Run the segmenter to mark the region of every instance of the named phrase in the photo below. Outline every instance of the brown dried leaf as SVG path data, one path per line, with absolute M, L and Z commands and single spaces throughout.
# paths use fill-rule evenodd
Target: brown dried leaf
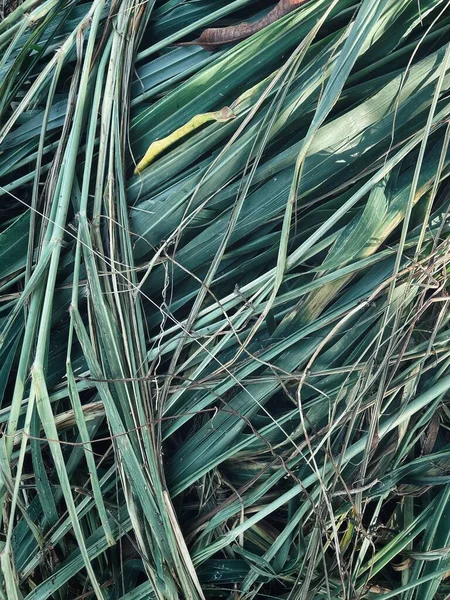
M 199 45 L 208 50 L 213 49 L 218 46 L 243 40 L 258 32 L 308 1 L 309 0 L 280 0 L 276 6 L 264 17 L 252 23 L 243 22 L 237 25 L 233 26 L 218 28 L 209 28 L 203 31 L 198 39 L 187 44 Z

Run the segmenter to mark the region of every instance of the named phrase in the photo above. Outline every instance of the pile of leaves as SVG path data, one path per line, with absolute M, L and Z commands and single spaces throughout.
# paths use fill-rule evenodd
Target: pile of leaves
M 260 0 L 26 0 L 0 22 L 0 501 L 1 600 L 87 599 L 134 600 L 368 599 L 439 600 L 450 594 L 450 300 L 448 279 L 450 246 L 450 0 L 319 0 L 280 2 Z

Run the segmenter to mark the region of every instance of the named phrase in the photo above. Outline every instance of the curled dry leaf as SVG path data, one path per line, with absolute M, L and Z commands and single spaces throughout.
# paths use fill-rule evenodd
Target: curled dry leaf
M 294 10 L 309 1 L 307 0 L 280 0 L 276 6 L 264 17 L 252 23 L 244 22 L 233 26 L 218 28 L 209 28 L 204 31 L 197 40 L 191 42 L 187 42 L 186 45 L 199 45 L 208 50 L 213 49 L 217 46 L 243 40 L 260 31 L 266 27 Z
M 388 593 L 392 590 L 389 589 L 376 584 L 371 586 L 370 586 L 368 591 L 377 594 L 381 594 Z
M 411 566 L 412 562 L 411 558 L 407 558 L 400 563 L 392 563 L 391 565 L 394 571 L 400 572 L 405 570 L 409 568 Z

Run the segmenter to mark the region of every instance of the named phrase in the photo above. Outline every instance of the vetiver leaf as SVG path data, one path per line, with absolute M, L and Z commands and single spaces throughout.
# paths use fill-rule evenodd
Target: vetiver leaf
M 446 0 L 249 0 L 26 1 L 21 4 L 7 2 L 0 13 L 0 97 L 0 361 L 0 491 L 3 537 L 0 546 L 0 599 L 97 598 L 121 599 L 281 598 L 442 600 L 450 595 L 448 506 L 450 349 L 449 317 L 450 3 Z M 149 147 L 151 160 L 136 176 L 133 172 Z M 254 22 L 268 25 L 248 36 Z M 235 118 L 220 121 L 225 106 Z

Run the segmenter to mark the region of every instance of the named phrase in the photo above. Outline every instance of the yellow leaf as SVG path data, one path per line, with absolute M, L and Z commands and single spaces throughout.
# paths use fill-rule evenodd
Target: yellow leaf
M 205 113 L 196 115 L 184 125 L 177 129 L 165 138 L 152 142 L 144 156 L 135 169 L 134 173 L 137 174 L 141 172 L 146 168 L 163 152 L 178 141 L 191 133 L 203 125 L 210 121 L 225 122 L 235 118 L 235 113 L 229 107 L 225 107 L 218 111 Z

